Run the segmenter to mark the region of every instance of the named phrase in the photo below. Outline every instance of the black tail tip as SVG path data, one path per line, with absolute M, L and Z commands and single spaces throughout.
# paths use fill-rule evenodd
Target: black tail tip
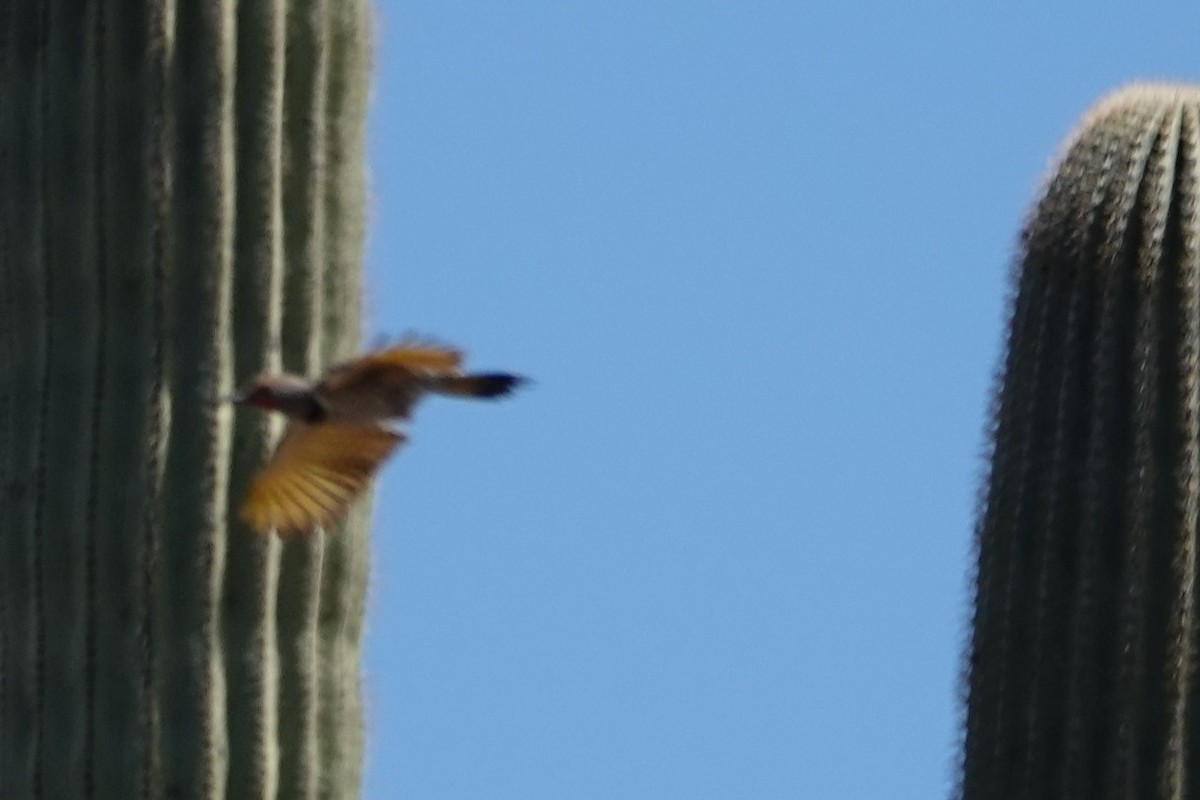
M 526 377 L 507 373 L 485 373 L 472 376 L 472 387 L 474 396 L 482 398 L 494 398 L 508 395 L 520 386 L 529 382 Z

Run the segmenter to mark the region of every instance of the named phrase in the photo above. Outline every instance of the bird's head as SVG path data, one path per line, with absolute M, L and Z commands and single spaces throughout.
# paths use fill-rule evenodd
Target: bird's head
M 294 414 L 298 411 L 307 408 L 312 401 L 312 385 L 308 381 L 293 375 L 282 374 L 278 375 L 259 375 L 246 384 L 241 392 L 227 398 L 228 401 L 236 404 L 253 406 L 265 410 Z

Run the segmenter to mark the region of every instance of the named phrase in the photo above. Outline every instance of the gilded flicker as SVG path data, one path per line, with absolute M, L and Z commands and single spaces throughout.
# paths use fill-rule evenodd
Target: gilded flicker
M 287 533 L 307 531 L 336 519 L 367 485 L 375 471 L 406 437 L 399 426 L 409 418 L 417 402 L 427 393 L 494 399 L 508 394 L 525 379 L 508 373 L 463 373 L 460 351 L 434 343 L 410 339 L 335 365 L 316 381 L 289 374 L 260 375 L 230 401 L 285 414 L 290 422 L 271 459 L 253 480 L 240 511 L 241 518 L 257 531 Z

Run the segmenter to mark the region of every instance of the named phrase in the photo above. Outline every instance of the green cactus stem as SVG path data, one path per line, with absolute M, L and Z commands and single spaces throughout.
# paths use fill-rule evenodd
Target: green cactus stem
M 256 373 L 277 368 L 310 374 L 358 347 L 364 200 L 363 147 L 370 40 L 365 0 L 262 0 L 179 3 L 168 0 L 0 1 L 0 498 L 0 797 L 157 798 L 345 798 L 358 796 L 363 749 L 359 653 L 367 571 L 367 517 L 360 506 L 340 529 L 286 542 L 247 530 L 235 512 L 250 477 L 268 455 L 279 427 L 260 414 L 236 413 L 219 398 Z
M 1200 150 L 1200 88 L 1140 84 L 1118 92 L 1094 107 L 1068 141 L 1026 226 L 1021 242 L 1004 367 L 995 402 L 991 467 L 977 529 L 978 567 L 972 641 L 966 672 L 966 717 L 960 795 L 968 800 L 995 798 L 1191 797 L 1200 794 L 1200 698 L 1195 687 L 1197 663 L 1196 554 L 1200 500 L 1200 218 L 1197 205 Z

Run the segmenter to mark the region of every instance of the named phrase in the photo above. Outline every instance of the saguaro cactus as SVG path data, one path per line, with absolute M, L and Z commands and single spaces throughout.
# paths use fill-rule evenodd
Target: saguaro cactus
M 967 685 L 967 709 L 961 795 L 969 800 L 996 798 L 1200 797 L 1200 694 L 1197 690 L 1197 529 L 1200 488 L 1200 88 L 1137 85 L 1110 96 L 1091 111 L 1068 142 L 1027 224 L 1019 257 L 1006 360 L 995 405 L 991 470 L 978 528 L 978 577 Z
M 351 797 L 358 793 L 362 735 L 358 658 L 366 575 L 366 520 L 361 508 L 341 530 L 285 543 L 249 532 L 230 509 L 267 452 L 272 433 L 262 415 L 237 415 L 217 399 L 239 382 L 266 368 L 310 372 L 357 347 L 364 195 L 363 140 L 369 44 L 366 0 L 39 0 L 0 0 L 0 617 L 0 798 Z

